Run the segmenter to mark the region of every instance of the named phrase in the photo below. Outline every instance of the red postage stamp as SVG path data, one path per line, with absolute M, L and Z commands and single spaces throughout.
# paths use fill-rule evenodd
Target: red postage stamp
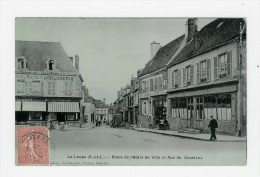
M 35 126 L 31 126 L 33 127 L 18 127 L 17 130 L 17 149 L 18 161 L 18 165 L 48 165 L 49 163 L 49 155 L 50 157 L 49 150 L 49 132 L 47 128 L 45 127 Z

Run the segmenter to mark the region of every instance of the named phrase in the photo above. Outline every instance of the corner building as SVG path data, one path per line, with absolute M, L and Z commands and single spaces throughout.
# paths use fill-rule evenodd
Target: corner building
M 52 42 L 24 41 L 16 41 L 15 52 L 15 63 L 16 67 L 15 72 L 15 90 L 16 88 L 15 97 L 15 114 L 16 124 L 29 124 L 46 125 L 47 121 L 51 119 L 58 122 L 64 122 L 68 121 L 77 122 L 80 120 L 80 101 L 82 98 L 82 93 L 81 89 L 83 81 L 78 71 L 79 61 L 79 56 L 75 56 L 75 68 L 72 63 L 72 59 L 69 59 L 60 43 Z

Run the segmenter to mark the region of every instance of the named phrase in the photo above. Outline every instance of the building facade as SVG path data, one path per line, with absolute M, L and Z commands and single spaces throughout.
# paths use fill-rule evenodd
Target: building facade
M 83 81 L 78 71 L 78 68 L 73 66 L 70 59 L 66 54 L 60 43 L 50 42 L 20 41 L 16 41 L 15 56 L 15 62 L 16 66 L 15 73 L 15 86 L 16 90 L 15 95 L 15 112 L 16 124 L 32 124 L 47 125 L 47 120 L 51 119 L 51 120 L 59 122 L 74 121 L 80 121 L 80 101 L 82 98 L 81 86 Z M 77 63 L 79 62 L 79 58 L 77 58 Z
M 161 119 L 166 119 L 167 115 L 167 100 L 168 78 L 167 65 L 174 57 L 178 51 L 182 44 L 185 39 L 183 35 L 160 48 L 160 44 L 155 42 L 151 43 L 151 58 L 143 69 L 138 76 L 139 86 L 139 109 L 138 126 L 148 128 L 150 124 L 154 124 L 154 122 L 158 122 Z
M 212 115 L 219 123 L 218 133 L 233 135 L 246 135 L 246 58 L 245 23 L 243 19 L 217 19 L 204 27 L 199 31 L 195 31 L 192 37 L 192 41 L 184 47 L 168 66 L 168 120 L 170 124 L 170 129 L 177 130 L 187 128 L 201 129 L 205 133 Z M 195 25 L 197 25 L 195 20 Z

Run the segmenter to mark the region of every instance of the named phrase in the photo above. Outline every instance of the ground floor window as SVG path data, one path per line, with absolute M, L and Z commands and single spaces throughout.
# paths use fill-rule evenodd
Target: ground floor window
M 215 94 L 213 95 L 208 95 L 193 97 L 175 98 L 171 99 L 171 113 L 173 118 L 190 119 L 194 117 L 193 111 L 197 111 L 195 115 L 197 120 L 201 120 L 206 119 L 210 120 L 211 116 L 218 120 L 229 121 L 231 121 L 231 94 Z

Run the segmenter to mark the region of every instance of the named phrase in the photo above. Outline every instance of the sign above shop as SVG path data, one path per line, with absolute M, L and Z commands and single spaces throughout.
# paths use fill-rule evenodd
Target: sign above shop
M 37 75 L 21 74 L 16 74 L 16 79 L 23 79 L 27 80 L 25 79 L 36 80 L 62 80 L 66 81 L 64 80 L 69 80 L 73 81 L 74 77 L 75 76 L 62 76 L 58 75 L 60 76 L 50 75 Z

